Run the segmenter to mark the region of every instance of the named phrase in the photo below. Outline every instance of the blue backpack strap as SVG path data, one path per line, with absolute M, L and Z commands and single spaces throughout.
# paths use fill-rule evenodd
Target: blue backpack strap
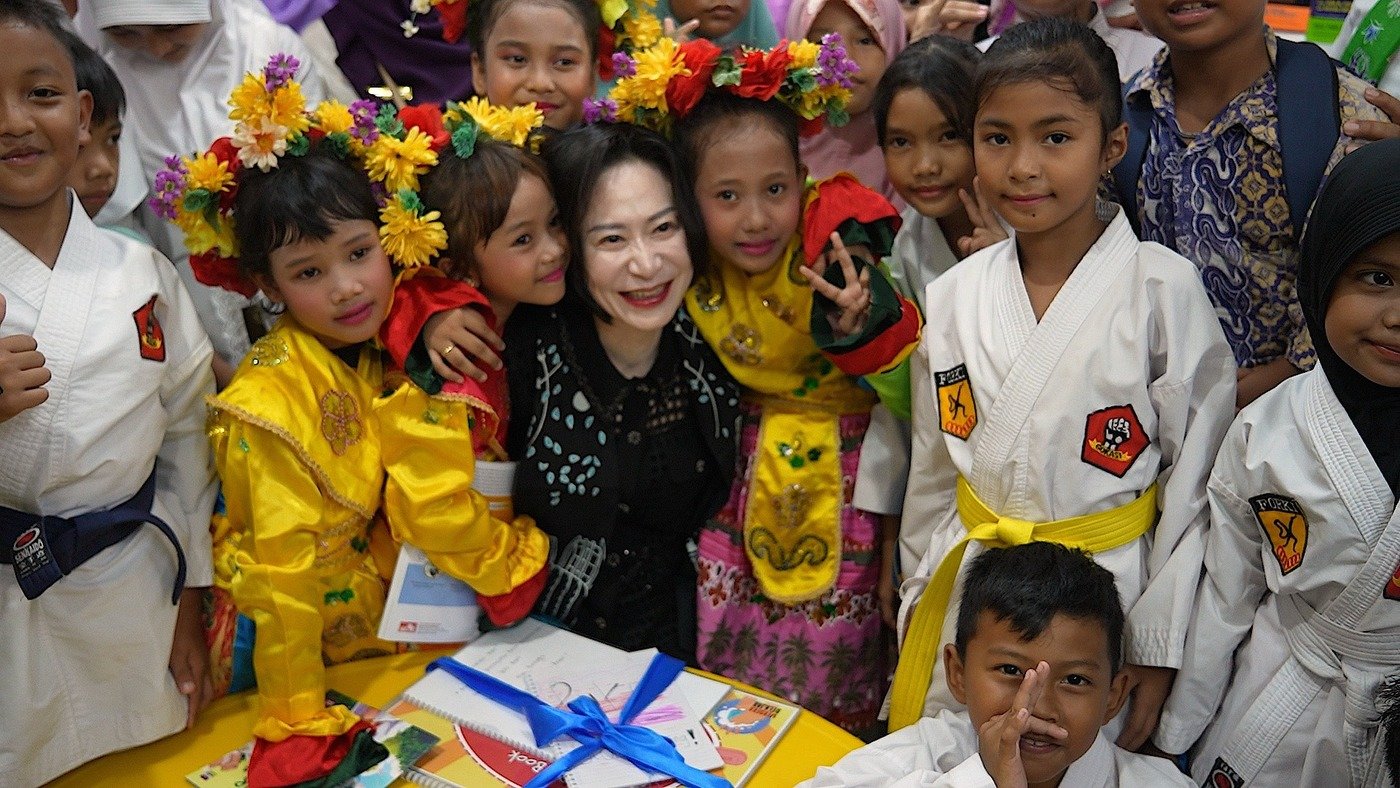
M 1321 185 L 1327 166 L 1340 134 L 1339 86 L 1336 64 L 1318 45 L 1278 38 L 1276 55 L 1278 130 L 1287 200 L 1296 243 L 1301 241 L 1303 228 L 1311 205 Z
M 1125 155 L 1113 169 L 1114 192 L 1135 232 L 1141 236 L 1137 195 L 1143 164 L 1149 143 L 1153 117 L 1153 111 L 1147 91 L 1129 92 L 1136 80 L 1135 76 L 1123 89 L 1124 118 L 1128 126 L 1128 140 Z

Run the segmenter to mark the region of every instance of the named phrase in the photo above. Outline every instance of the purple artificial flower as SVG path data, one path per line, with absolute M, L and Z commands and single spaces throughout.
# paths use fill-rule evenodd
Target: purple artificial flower
M 353 102 L 348 108 L 354 121 L 350 132 L 353 137 L 364 145 L 370 145 L 378 138 L 379 131 L 375 121 L 379 111 L 377 103 L 369 99 L 363 99 Z
M 178 214 L 178 204 L 185 191 L 185 181 L 188 171 L 179 157 L 171 156 L 165 159 L 166 168 L 159 171 L 155 176 L 152 195 L 148 203 L 156 215 L 168 220 L 174 220 Z
M 617 52 L 612 55 L 611 63 L 617 78 L 624 78 L 633 76 L 636 72 L 636 62 L 624 52 Z
M 606 123 L 617 122 L 617 102 L 610 99 L 596 99 L 589 97 L 583 100 L 583 120 L 584 124 Z
M 300 66 L 298 59 L 293 56 L 283 53 L 278 53 L 270 58 L 268 65 L 264 68 L 264 73 L 267 89 L 271 91 L 284 86 L 293 79 Z
M 843 45 L 841 37 L 838 33 L 832 32 L 823 36 L 821 40 L 821 48 L 818 54 L 816 79 L 818 84 L 824 87 L 837 86 L 848 88 L 852 87 L 851 75 L 857 72 L 859 67 L 848 55 Z

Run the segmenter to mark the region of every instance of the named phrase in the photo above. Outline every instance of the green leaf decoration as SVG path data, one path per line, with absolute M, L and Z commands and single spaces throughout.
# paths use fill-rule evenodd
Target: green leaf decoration
M 387 104 L 382 106 L 375 119 L 375 124 L 380 132 L 397 138 L 402 136 L 405 132 L 405 127 L 397 117 L 397 112 L 393 105 Z
M 827 111 L 826 120 L 827 124 L 838 127 L 846 125 L 850 121 L 850 116 L 844 106 L 839 106 L 833 105 L 828 107 Z
M 310 151 L 310 138 L 304 133 L 298 133 L 291 141 L 287 147 L 287 154 L 293 156 L 304 156 Z
M 328 149 L 338 158 L 344 159 L 349 157 L 351 152 L 350 143 L 350 135 L 346 132 L 338 132 L 326 135 L 322 142 L 322 147 Z
M 400 190 L 397 194 L 400 202 L 406 210 L 415 213 L 421 213 L 423 208 L 422 202 L 418 193 L 412 190 L 406 188 Z
M 206 189 L 194 189 L 187 192 L 184 197 L 184 208 L 191 213 L 202 213 L 213 201 L 213 194 Z
M 459 125 L 451 134 L 451 143 L 454 151 L 459 158 L 465 159 L 471 156 L 474 151 L 475 145 L 479 135 L 479 127 L 474 120 L 467 116 L 466 120 Z
M 742 72 L 732 55 L 723 55 L 718 60 L 712 75 L 712 82 L 713 86 L 737 85 L 741 82 Z

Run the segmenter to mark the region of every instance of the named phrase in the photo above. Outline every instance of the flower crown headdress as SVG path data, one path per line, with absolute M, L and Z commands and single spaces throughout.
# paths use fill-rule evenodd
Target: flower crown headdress
M 744 48 L 728 54 L 707 39 L 699 38 L 680 44 L 667 37 L 636 53 L 618 71 L 623 75 L 605 100 L 585 99 L 585 122 L 624 121 L 668 133 L 674 118 L 687 116 L 708 89 L 724 90 L 742 97 L 782 101 L 801 117 L 803 137 L 817 133 L 826 122 L 838 127 L 850 120 L 845 108 L 851 96 L 851 75 L 859 69 L 843 48 L 839 34 L 831 33 L 823 37 L 820 44 L 806 41 L 784 41 L 767 51 Z
M 230 96 L 230 118 L 236 121 L 233 136 L 216 139 L 207 152 L 189 157 L 167 157 L 166 168 L 157 173 L 151 206 L 158 215 L 174 222 L 184 232 L 192 269 L 198 281 L 252 296 L 258 288 L 238 271 L 234 208 L 242 172 L 251 166 L 267 172 L 276 167 L 282 156 L 305 156 L 316 144 L 364 169 L 380 202 L 380 239 L 389 258 L 404 268 L 425 265 L 446 248 L 447 235 L 437 211 L 426 211 L 418 194 L 419 178 L 438 162 L 438 153 L 450 143 L 460 155 L 469 155 L 478 132 L 523 144 L 542 118 L 532 105 L 506 110 L 477 99 L 451 107 L 446 115 L 433 106 L 394 107 L 363 99 L 348 106 L 330 99 L 308 112 L 299 84 L 292 77 L 299 65 L 295 58 L 279 54 L 272 57 L 261 74 L 249 73 Z

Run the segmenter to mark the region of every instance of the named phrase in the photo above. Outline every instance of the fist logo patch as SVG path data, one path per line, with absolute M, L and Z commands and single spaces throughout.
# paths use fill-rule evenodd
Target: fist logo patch
M 1088 415 L 1081 451 L 1081 461 L 1119 477 L 1123 477 L 1143 451 L 1151 444 L 1131 404 L 1101 409 Z
M 1204 784 L 1204 788 L 1241 788 L 1243 780 L 1228 763 L 1221 758 L 1217 757 Z

